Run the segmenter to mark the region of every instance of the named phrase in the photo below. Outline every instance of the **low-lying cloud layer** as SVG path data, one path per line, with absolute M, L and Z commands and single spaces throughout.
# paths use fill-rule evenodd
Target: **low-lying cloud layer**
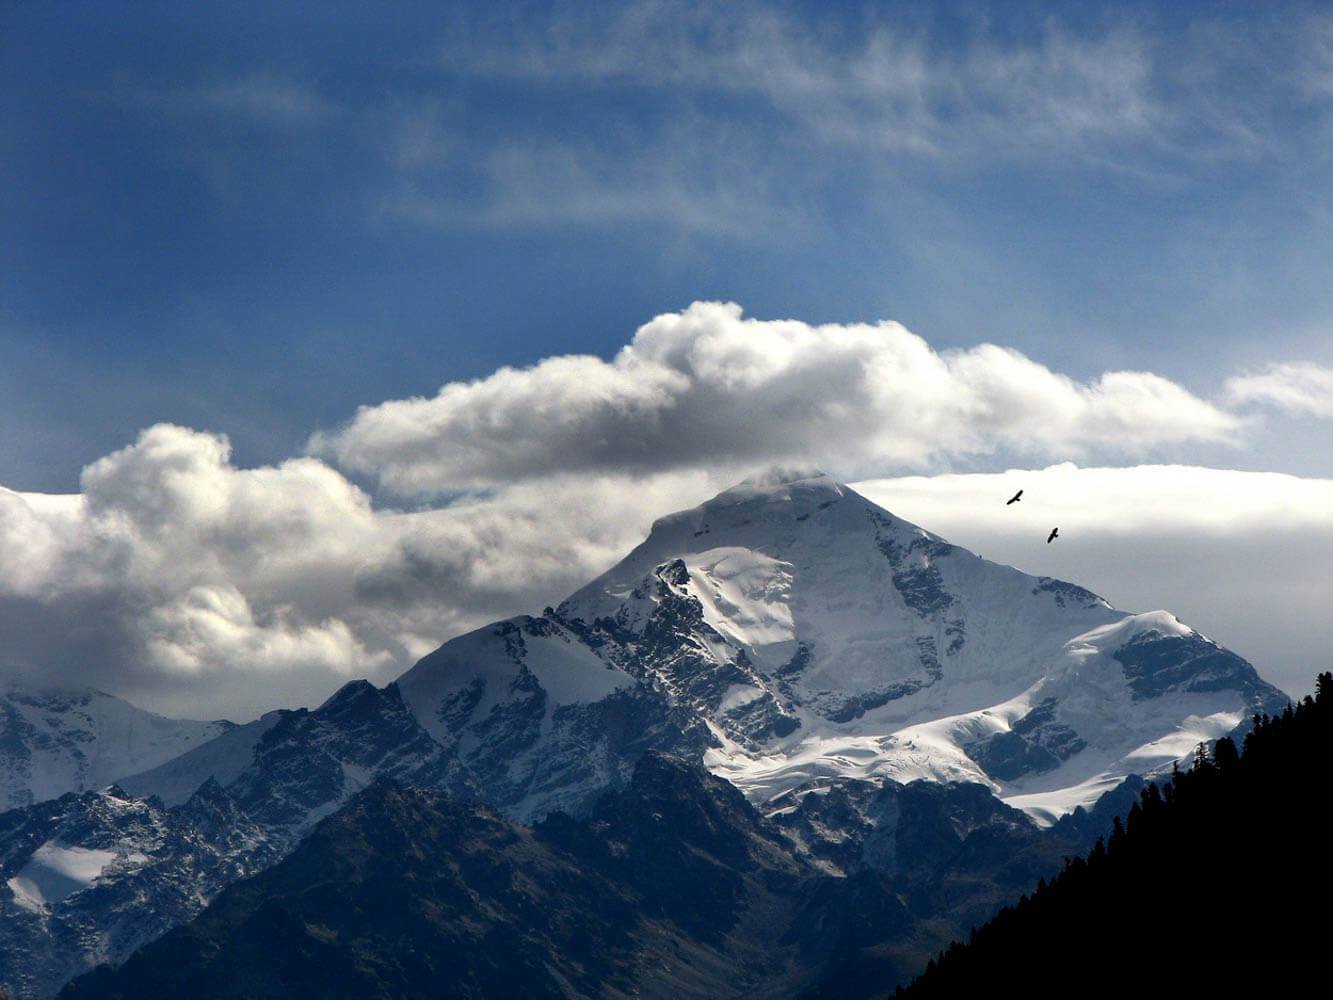
M 1026 571 L 1076 581 L 1128 611 L 1169 609 L 1187 623 L 1251 660 L 1266 678 L 1295 695 L 1309 692 L 1316 671 L 1326 669 L 1333 630 L 1326 607 L 1333 590 L 1333 480 L 1183 466 L 1084 468 L 1063 464 L 1040 470 L 1013 470 L 1001 473 L 898 478 L 863 482 L 855 487 L 870 499 L 990 559 L 1015 565 Z M 1025 491 L 1021 502 L 1008 507 L 1003 502 L 1020 488 Z M 1058 525 L 1061 537 L 1053 544 L 1044 544 L 1047 532 Z
M 332 468 L 313 458 L 295 458 L 276 467 L 243 470 L 231 465 L 226 438 L 162 424 L 142 433 L 136 443 L 85 468 L 80 496 L 49 496 L 0 490 L 0 665 L 33 676 L 102 687 L 158 709 L 184 715 L 248 717 L 273 707 L 317 702 L 344 680 L 365 676 L 385 682 L 443 639 L 488 621 L 558 599 L 631 548 L 659 512 L 700 499 L 710 488 L 699 474 L 610 481 L 593 477 L 571 485 L 548 479 L 539 489 L 521 486 L 433 511 L 374 510 L 369 497 Z
M 469 628 L 557 601 L 626 553 L 663 513 L 700 502 L 760 465 L 811 461 L 841 476 L 925 467 L 961 456 L 1148 456 L 1163 446 L 1218 441 L 1244 447 L 1248 405 L 1273 405 L 1320 416 L 1326 370 L 1291 364 L 1231 380 L 1211 402 L 1152 372 L 1112 372 L 1080 381 L 995 345 L 942 354 L 897 324 L 839 326 L 745 319 L 736 305 L 700 303 L 653 320 L 612 360 L 566 356 L 444 387 L 435 398 L 392 401 L 362 409 L 344 429 L 313 438 L 313 453 L 264 468 L 238 468 L 225 437 L 161 423 L 85 469 L 77 496 L 0 492 L 0 670 L 101 687 L 178 716 L 247 718 L 272 707 L 315 703 L 351 677 L 389 680 L 438 643 Z M 1277 683 L 1301 691 L 1330 641 L 1326 606 L 1333 555 L 1333 481 L 1163 465 L 1081 469 L 1067 463 L 1040 471 L 879 479 L 862 487 L 873 500 L 984 555 L 1081 583 L 1134 610 L 1165 607 L 1249 657 Z M 388 496 L 435 497 L 434 506 L 402 511 L 378 502 L 325 459 L 379 481 Z M 1022 486 L 1023 503 L 1006 508 L 1001 501 Z M 1058 524 L 1060 544 L 1041 542 Z
M 1098 453 L 1140 455 L 1166 443 L 1234 441 L 1242 428 L 1239 418 L 1150 372 L 1113 371 L 1084 382 L 1054 371 L 1015 351 L 989 344 L 943 354 L 897 323 L 841 325 L 747 319 L 735 303 L 698 302 L 681 312 L 661 315 L 644 325 L 610 363 L 591 356 L 553 357 L 527 369 L 504 368 L 479 381 L 446 384 L 435 397 L 391 401 L 362 408 L 344 430 L 314 437 L 311 448 L 353 471 L 374 475 L 385 488 L 404 496 L 488 487 L 568 472 L 620 473 L 668 469 L 732 467 L 809 459 L 843 469 L 922 467 L 933 460 L 1005 450 L 1018 454 L 1062 458 Z

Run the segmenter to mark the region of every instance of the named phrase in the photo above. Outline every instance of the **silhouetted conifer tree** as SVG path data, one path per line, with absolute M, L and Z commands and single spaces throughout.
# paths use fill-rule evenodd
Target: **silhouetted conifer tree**
M 1068 859 L 1061 873 L 975 931 L 967 946 L 952 946 L 911 986 L 898 994 L 911 999 L 984 995 L 1006 984 L 1025 997 L 1226 995 L 1250 992 L 1266 996 L 1315 995 L 1329 990 L 1325 959 L 1333 917 L 1333 870 L 1323 862 L 1333 833 L 1333 672 L 1323 672 L 1316 679 L 1315 694 L 1287 706 L 1278 716 L 1256 716 L 1240 750 L 1229 736 L 1196 748 L 1189 771 L 1173 767 L 1169 781 L 1147 784 L 1123 824 L 1118 818 L 1107 841 L 1098 840 L 1085 859 Z M 1153 958 L 1151 979 L 1131 956 Z

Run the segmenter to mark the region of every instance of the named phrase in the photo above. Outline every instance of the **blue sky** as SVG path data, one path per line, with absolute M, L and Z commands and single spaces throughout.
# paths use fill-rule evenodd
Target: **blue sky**
M 163 710 L 249 717 L 274 705 L 312 703 L 354 675 L 387 681 L 445 637 L 561 598 L 623 554 L 661 513 L 693 504 L 770 462 L 813 464 L 874 489 L 927 527 L 1026 570 L 1072 578 L 1132 610 L 1169 606 L 1298 692 L 1327 644 L 1333 523 L 1333 12 L 1319 4 L 694 3 L 639 0 L 623 4 L 3 4 L 0 13 L 0 616 L 7 668 L 94 683 Z M 1063 545 L 1033 544 L 1041 525 L 995 515 L 983 499 L 1014 479 L 1048 484 Z
M 80 467 L 162 419 L 228 433 L 241 463 L 271 462 L 300 450 L 310 432 L 348 420 L 358 405 L 434 391 L 443 383 L 574 351 L 611 356 L 647 318 L 703 298 L 739 301 L 751 316 L 842 322 L 896 319 L 943 350 L 993 340 L 1078 378 L 1119 367 L 1152 370 L 1206 395 L 1229 373 L 1284 359 L 1332 363 L 1328 135 L 1333 99 L 1333 27 L 1313 5 L 1039 5 L 396 5 L 392 16 L 356 4 L 180 6 L 99 4 L 7 5 L 4 15 L 0 295 L 0 481 L 18 489 L 73 490 Z M 1332 459 L 1283 435 L 1230 464 L 1329 474 Z

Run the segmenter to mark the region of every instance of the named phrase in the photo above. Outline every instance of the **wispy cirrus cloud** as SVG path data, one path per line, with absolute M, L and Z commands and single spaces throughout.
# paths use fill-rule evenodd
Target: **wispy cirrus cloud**
M 814 12 L 783 4 L 679 4 L 644 0 L 592 14 L 576 5 L 556 5 L 509 15 L 460 16 L 434 54 L 437 78 L 445 89 L 538 90 L 555 115 L 509 122 L 502 128 L 469 120 L 437 124 L 470 152 L 467 165 L 483 191 L 460 187 L 436 165 L 404 168 L 380 202 L 388 215 L 428 225 L 471 223 L 504 228 L 576 220 L 593 224 L 651 222 L 679 230 L 751 240 L 760 229 L 772 240 L 813 224 L 821 213 L 791 202 L 795 190 L 816 202 L 855 187 L 872 210 L 910 225 L 894 207 L 898 188 L 925 189 L 920 171 L 946 171 L 955 179 L 1018 167 L 1068 175 L 1086 170 L 1128 175 L 1165 188 L 1228 163 L 1276 160 L 1291 168 L 1293 142 L 1320 147 L 1310 121 L 1333 124 L 1333 88 L 1326 87 L 1331 20 L 1308 10 L 1258 25 L 1217 17 L 1166 31 L 1148 15 L 1108 14 L 1092 19 L 1015 17 L 1002 23 L 966 13 L 949 21 L 898 7 Z M 1291 116 L 1298 108 L 1304 125 L 1293 130 Z
M 961 177 L 1017 165 L 1054 171 L 1109 170 L 1162 181 L 1227 160 L 1290 157 L 1292 142 L 1304 134 L 1283 125 L 1295 107 L 1310 121 L 1333 123 L 1333 87 L 1328 86 L 1333 20 L 1308 13 L 1253 28 L 1218 17 L 1166 37 L 1147 19 L 1124 14 L 1088 20 L 1016 17 L 1005 31 L 986 18 L 962 16 L 943 28 L 939 19 L 894 7 L 811 13 L 789 5 L 709 5 L 642 0 L 593 13 L 567 3 L 505 15 L 482 7 L 441 21 L 442 43 L 422 39 L 421 54 L 378 83 L 373 101 L 265 64 L 193 81 L 128 86 L 129 99 L 173 114 L 337 131 L 337 140 L 380 162 L 364 195 L 379 216 L 435 227 L 465 225 L 506 228 L 576 222 L 586 225 L 647 222 L 682 231 L 740 239 L 790 237 L 820 217 L 809 205 L 853 187 L 869 202 L 878 182 L 924 187 L 918 172 L 944 170 Z M 519 91 L 518 114 L 481 114 L 493 99 L 511 108 Z
M 111 98 L 176 115 L 222 117 L 269 124 L 273 126 L 314 125 L 327 122 L 342 112 L 338 103 L 323 96 L 311 82 L 279 73 L 258 69 L 243 73 L 171 85 L 138 83 L 122 84 L 110 92 Z
M 385 216 L 434 228 L 474 225 L 507 229 L 565 226 L 580 229 L 644 223 L 745 242 L 778 239 L 789 242 L 808 234 L 813 216 L 808 197 L 785 184 L 753 137 L 707 120 L 668 128 L 654 135 L 612 146 L 583 144 L 571 138 L 511 136 L 486 149 L 469 153 L 463 170 L 480 190 L 478 198 L 458 198 L 458 159 L 446 162 L 445 150 L 466 148 L 468 142 L 461 134 L 412 118 L 397 136 L 398 163 L 413 165 L 402 170 L 378 205 Z
M 539 87 L 566 127 L 539 120 L 496 130 L 468 121 L 434 121 L 435 135 L 470 153 L 462 168 L 476 179 L 461 199 L 454 164 L 397 161 L 401 171 L 379 204 L 392 217 L 433 226 L 470 223 L 496 227 L 650 222 L 673 230 L 745 240 L 790 241 L 816 225 L 822 200 L 899 170 L 954 168 L 965 173 L 1006 161 L 1143 166 L 1143 146 L 1172 131 L 1175 114 L 1153 89 L 1154 59 L 1148 41 L 1133 27 L 1118 27 L 1084 38 L 1050 25 L 1024 41 L 1003 43 L 978 27 L 961 48 L 932 45 L 927 30 L 872 13 L 809 21 L 782 7 L 681 5 L 639 1 L 594 18 L 568 5 L 526 18 L 466 18 L 439 50 L 437 65 L 443 85 Z M 420 120 L 404 120 L 398 146 L 419 147 Z
M 1226 395 L 1237 404 L 1257 404 L 1272 407 L 1291 414 L 1333 419 L 1333 369 L 1310 362 L 1283 362 L 1271 364 L 1264 371 L 1231 377 L 1226 381 Z
M 963 45 L 946 47 L 933 41 L 927 25 L 895 14 L 867 11 L 851 17 L 804 19 L 783 6 L 668 4 L 653 1 L 629 4 L 605 16 L 589 17 L 567 6 L 533 18 L 482 21 L 444 45 L 439 64 L 451 74 L 623 88 L 756 102 L 766 111 L 818 138 L 864 148 L 934 155 L 962 151 L 1029 156 L 1051 143 L 1068 147 L 1118 136 L 1142 136 L 1165 124 L 1167 110 L 1152 92 L 1154 57 L 1148 38 L 1129 23 L 1078 37 L 1049 21 L 1022 40 L 1002 41 L 979 20 L 968 27 Z

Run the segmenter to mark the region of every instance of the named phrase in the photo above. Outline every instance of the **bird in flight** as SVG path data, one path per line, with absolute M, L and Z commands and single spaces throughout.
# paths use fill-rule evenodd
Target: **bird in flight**
M 1006 505 L 1011 505 L 1016 502 L 1020 501 L 1023 493 L 1021 488 L 1010 500 L 1006 501 Z
M 1049 544 L 1058 537 L 1058 527 L 1052 529 L 1047 539 L 1047 544 Z

